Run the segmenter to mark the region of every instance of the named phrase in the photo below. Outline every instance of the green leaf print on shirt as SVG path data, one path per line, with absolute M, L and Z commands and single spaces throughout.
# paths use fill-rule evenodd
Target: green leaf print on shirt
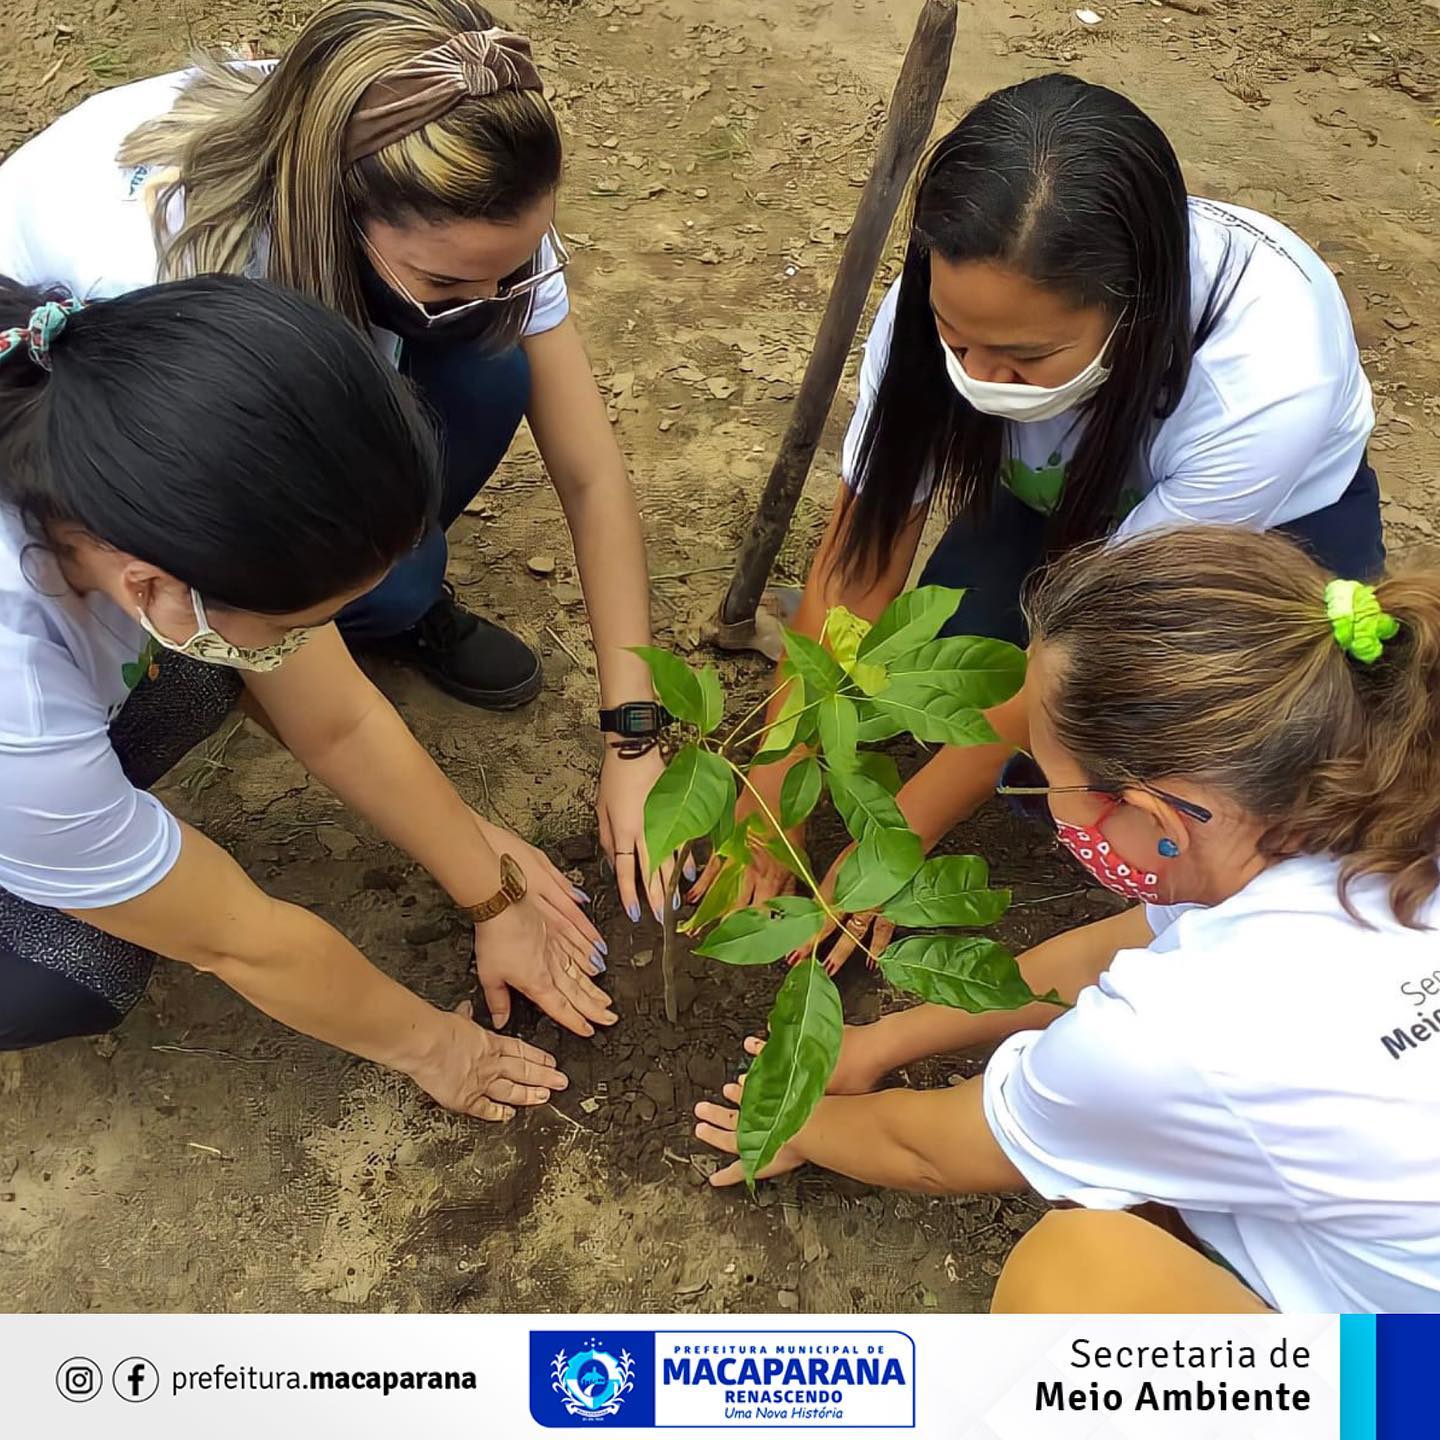
M 133 691 L 143 678 L 147 676 L 153 677 L 158 668 L 157 662 L 161 648 L 153 638 L 147 638 L 145 645 L 136 661 L 122 664 L 122 679 L 128 690 Z
M 1034 469 L 1017 457 L 1008 458 L 1001 467 L 1002 480 L 1017 498 L 1027 505 L 1043 514 L 1054 513 L 1065 484 L 1066 468 L 1061 452 L 1057 450 L 1051 454 L 1044 468 Z
M 1002 480 L 1017 498 L 1030 507 L 1046 515 L 1052 514 L 1058 505 L 1066 480 L 1066 465 L 1060 451 L 1054 451 L 1041 469 L 1034 469 L 1017 457 L 1008 458 L 1001 467 Z M 1113 518 L 1116 523 L 1122 522 L 1143 498 L 1143 491 L 1131 484 L 1125 488 L 1117 499 Z

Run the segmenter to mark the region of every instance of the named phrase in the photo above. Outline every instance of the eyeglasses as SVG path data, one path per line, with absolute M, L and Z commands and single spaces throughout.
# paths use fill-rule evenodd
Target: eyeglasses
M 509 302 L 531 293 L 546 282 L 565 271 L 571 258 L 556 228 L 552 224 L 546 237 L 556 258 L 556 263 L 515 280 L 499 282 L 495 295 L 454 301 L 423 302 L 416 300 L 379 252 L 357 226 L 360 241 L 377 267 L 400 297 L 413 307 L 426 328 L 442 327 L 482 307 Z
M 1009 760 L 1003 770 L 995 793 L 1006 798 L 1013 812 L 1025 819 L 1050 827 L 1055 825 L 1048 798 L 1051 794 L 1092 793 L 1120 799 L 1126 790 L 1140 788 L 1168 804 L 1178 812 L 1202 824 L 1212 821 L 1214 815 L 1206 808 L 1159 789 L 1117 782 L 1086 785 L 1054 786 L 1049 784 L 1047 776 L 1032 756 L 1020 751 Z

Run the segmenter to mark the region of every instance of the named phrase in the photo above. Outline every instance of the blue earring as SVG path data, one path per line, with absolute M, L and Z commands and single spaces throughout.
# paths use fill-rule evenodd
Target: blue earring
M 1158 853 L 1163 857 L 1169 859 L 1177 858 L 1180 853 L 1180 848 L 1177 843 L 1166 836 L 1160 840 L 1157 847 Z

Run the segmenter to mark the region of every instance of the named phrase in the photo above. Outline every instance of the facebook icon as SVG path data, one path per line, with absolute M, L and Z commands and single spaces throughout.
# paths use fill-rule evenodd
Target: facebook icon
M 128 1402 L 135 1403 L 146 1401 L 154 1396 L 159 1386 L 159 1372 L 156 1366 L 142 1357 L 135 1356 L 123 1360 L 116 1366 L 112 1376 L 112 1384 L 116 1394 Z

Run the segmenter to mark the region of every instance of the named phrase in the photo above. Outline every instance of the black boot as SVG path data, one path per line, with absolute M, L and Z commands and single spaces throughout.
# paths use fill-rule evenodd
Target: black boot
M 447 584 L 441 597 L 414 627 L 373 647 L 378 653 L 415 666 L 443 691 L 473 706 L 506 711 L 527 703 L 539 694 L 544 680 L 539 656 L 515 634 L 464 609 Z

